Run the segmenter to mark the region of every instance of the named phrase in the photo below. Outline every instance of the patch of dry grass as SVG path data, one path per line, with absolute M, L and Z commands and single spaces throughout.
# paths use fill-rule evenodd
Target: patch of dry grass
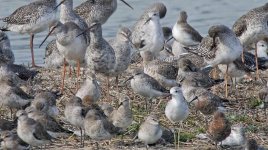
M 238 84 L 236 89 L 232 89 L 229 94 L 230 105 L 227 106 L 227 116 L 232 123 L 243 123 L 246 128 L 246 133 L 247 137 L 251 137 L 257 140 L 260 145 L 268 145 L 268 122 L 263 109 L 257 109 L 257 107 L 261 102 L 258 98 L 258 92 L 264 85 L 254 81 L 248 83 Z M 85 142 L 85 149 L 145 149 L 144 145 L 136 140 L 133 140 L 138 130 L 140 123 L 143 121 L 147 114 L 145 110 L 145 98 L 135 94 L 131 89 L 129 83 L 124 86 L 122 83 L 131 75 L 127 72 L 119 78 L 119 82 L 121 86 L 119 88 L 120 94 L 127 94 L 131 99 L 131 103 L 135 121 L 123 135 L 119 135 L 109 141 L 94 141 L 87 138 Z M 214 149 L 214 145 L 210 144 L 206 141 L 201 140 L 195 137 L 198 134 L 206 132 L 206 126 L 204 117 L 200 113 L 195 111 L 193 107 L 191 107 L 191 112 L 188 119 L 184 123 L 180 140 L 181 141 L 180 146 L 184 149 Z M 27 92 L 33 95 L 41 91 L 51 90 L 55 91 L 59 89 L 61 82 L 61 73 L 60 69 L 48 69 L 40 68 L 40 72 L 34 80 L 30 82 L 28 87 Z M 76 81 L 74 72 L 71 78 L 67 74 L 65 90 L 62 97 L 57 100 L 57 105 L 60 110 L 60 115 L 58 119 L 63 122 L 64 103 L 75 93 L 75 85 Z M 106 78 L 100 75 L 96 75 L 102 88 L 102 97 L 99 103 L 109 103 L 115 105 L 119 94 L 114 85 L 114 80 L 111 81 L 110 94 L 110 100 L 107 99 L 107 95 Z M 51 149 L 78 149 L 80 146 L 79 138 L 73 135 L 66 139 L 63 139 L 56 141 L 47 148 Z M 166 119 L 164 112 L 166 102 L 170 98 L 166 98 L 156 109 L 159 99 L 152 103 L 152 110 L 159 116 L 161 125 L 169 129 L 175 127 Z M 159 144 L 150 147 L 150 149 L 173 149 L 174 145 L 171 143 L 160 142 Z M 213 88 L 213 92 L 222 97 L 224 97 L 224 84 L 220 84 Z M 6 108 L 1 108 L 1 117 L 7 117 Z M 86 77 L 85 70 L 80 80 L 81 83 Z M 136 64 L 129 67 L 130 69 L 135 68 L 140 66 L 140 64 Z M 73 130 L 73 127 L 66 123 L 65 127 Z M 262 76 L 265 76 L 265 71 Z

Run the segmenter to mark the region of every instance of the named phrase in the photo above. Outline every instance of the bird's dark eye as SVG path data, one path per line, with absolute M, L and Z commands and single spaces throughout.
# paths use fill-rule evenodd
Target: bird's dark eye
M 263 47 L 264 47 L 264 45 L 260 45 Z

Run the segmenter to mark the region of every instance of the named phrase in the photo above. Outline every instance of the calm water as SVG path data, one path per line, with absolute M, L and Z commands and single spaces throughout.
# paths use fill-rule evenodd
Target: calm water
M 168 9 L 167 16 L 160 22 L 165 26 L 172 26 L 176 20 L 180 10 L 184 10 L 188 12 L 188 22 L 200 32 L 204 35 L 206 34 L 208 29 L 211 25 L 218 24 L 224 24 L 231 27 L 235 20 L 250 9 L 255 7 L 260 6 L 267 2 L 267 0 L 236 0 L 235 2 L 232 0 L 162 0 L 166 5 Z M 134 24 L 136 19 L 142 14 L 143 10 L 151 4 L 161 0 L 125 0 L 134 7 L 134 10 L 129 9 L 126 5 L 119 1 L 119 5 L 117 10 L 103 27 L 103 33 L 106 39 L 112 38 L 115 34 L 119 25 L 124 25 L 130 27 Z M 14 33 L 9 32 L 8 34 L 10 38 L 13 51 L 16 59 L 16 63 L 21 64 L 27 64 L 30 62 L 29 35 L 21 35 Z M 12 13 L 15 9 L 34 0 L 0 0 L 1 3 L 0 8 L 0 18 L 7 16 Z M 41 42 L 44 38 L 47 32 L 43 32 L 35 35 L 34 46 L 36 63 L 40 65 L 43 64 L 43 59 L 45 52 L 45 44 L 40 50 L 38 47 Z M 75 6 L 79 5 L 83 0 L 74 0 Z

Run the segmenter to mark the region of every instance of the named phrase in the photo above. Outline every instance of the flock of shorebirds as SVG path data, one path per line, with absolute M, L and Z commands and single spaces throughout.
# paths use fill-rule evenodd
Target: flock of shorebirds
M 117 0 L 87 0 L 73 10 L 73 0 L 38 0 L 29 4 L 16 9 L 10 16 L 0 19 L 6 25 L 0 28 L 0 89 L 1 105 L 10 108 L 12 121 L 4 119 L 0 119 L 1 143 L 1 149 L 26 149 L 45 146 L 62 136 L 71 136 L 73 132 L 63 128 L 61 124 L 55 119 L 59 113 L 56 103 L 57 95 L 51 92 L 38 93 L 34 97 L 24 92 L 20 87 L 23 81 L 33 78 L 39 72 L 14 64 L 14 56 L 10 47 L 10 41 L 4 31 L 18 32 L 22 34 L 27 33 L 31 36 L 30 45 L 32 56 L 32 66 L 37 67 L 34 61 L 33 39 L 35 34 L 49 29 L 48 35 L 40 45 L 40 48 L 50 35 L 57 37 L 47 45 L 46 50 L 45 66 L 49 68 L 63 66 L 61 93 L 64 92 L 65 85 L 66 65 L 77 65 L 76 74 L 77 80 L 75 96 L 66 101 L 64 110 L 65 120 L 75 127 L 80 128 L 81 146 L 84 146 L 84 139 L 86 135 L 93 140 L 108 140 L 125 131 L 133 122 L 132 110 L 130 106 L 131 99 L 125 95 L 121 96 L 116 108 L 108 104 L 99 106 L 97 103 L 101 97 L 101 89 L 95 75 L 101 74 L 107 77 L 107 89 L 109 94 L 110 84 L 110 77 L 116 77 L 117 91 L 118 92 L 118 79 L 128 68 L 131 63 L 139 63 L 139 58 L 142 58 L 142 68 L 130 70 L 132 75 L 125 83 L 129 81 L 133 91 L 146 99 L 146 110 L 149 114 L 139 128 L 137 138 L 147 146 L 156 143 L 162 136 L 162 129 L 158 119 L 151 107 L 152 99 L 159 98 L 163 100 L 171 96 L 170 100 L 166 103 L 165 114 L 168 119 L 174 126 L 174 146 L 179 149 L 180 130 L 183 126 L 183 121 L 188 118 L 190 112 L 189 105 L 191 104 L 206 117 L 207 138 L 215 142 L 216 149 L 219 145 L 236 146 L 241 146 L 241 149 L 251 150 L 260 149 L 254 139 L 246 139 L 242 125 L 232 125 L 225 115 L 224 104 L 229 101 L 216 95 L 210 89 L 215 85 L 225 81 L 226 91 L 226 98 L 228 98 L 228 78 L 239 80 L 255 72 L 258 79 L 262 80 L 258 71 L 268 69 L 267 43 L 268 39 L 268 3 L 249 11 L 235 22 L 232 29 L 224 25 L 214 25 L 209 28 L 207 36 L 203 37 L 187 22 L 187 15 L 186 11 L 181 11 L 177 21 L 172 28 L 161 26 L 160 20 L 165 17 L 168 8 L 162 3 L 155 3 L 146 9 L 142 15 L 136 22 L 131 29 L 123 26 L 119 27 L 116 37 L 109 41 L 105 40 L 102 35 L 102 26 L 117 9 Z M 86 74 L 87 78 L 81 86 L 79 85 L 80 67 L 86 68 Z M 260 97 L 264 100 L 268 99 L 268 88 L 260 90 Z M 216 66 L 224 75 L 224 79 L 215 79 L 215 70 Z M 60 16 L 57 20 L 57 10 L 60 6 Z M 123 0 L 128 7 L 133 8 Z M 14 108 L 18 111 L 13 113 Z

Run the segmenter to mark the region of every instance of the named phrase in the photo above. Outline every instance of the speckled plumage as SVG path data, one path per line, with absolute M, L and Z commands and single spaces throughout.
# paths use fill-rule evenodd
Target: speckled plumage
M 59 67 L 63 65 L 64 60 L 64 56 L 60 54 L 60 53 L 57 47 L 56 43 L 56 39 L 55 39 L 51 41 L 50 41 L 47 46 L 45 50 L 45 67 L 49 68 L 52 67 Z
M 186 59 L 189 59 L 194 65 L 200 68 L 206 66 L 206 64 L 204 58 L 195 54 L 191 53 L 186 54 L 188 55 L 184 55 L 185 60 Z M 176 41 L 174 41 L 172 45 L 172 52 L 175 56 L 179 56 L 181 54 L 186 53 L 188 52 L 181 43 L 180 43 Z
M 150 17 L 149 14 L 153 13 L 157 13 L 159 14 L 159 18 L 161 18 L 165 17 L 167 9 L 165 5 L 162 3 L 154 3 L 154 4 L 147 8 L 135 24 L 133 25 L 132 30 L 133 34 L 132 35 L 132 41 L 135 45 L 135 43 L 140 43 L 140 39 L 142 35 L 147 30 L 143 30 L 144 27 L 143 27 L 145 23 L 148 19 Z
M 5 24 L 0 30 L 17 32 L 21 34 L 29 33 L 30 37 L 30 45 L 32 60 L 32 66 L 34 67 L 36 66 L 34 58 L 34 54 L 33 45 L 34 35 L 43 31 L 47 29 L 54 23 L 57 21 L 56 14 L 57 10 L 56 6 L 57 4 L 57 0 L 38 0 L 36 1 L 31 3 L 27 5 L 22 6 L 17 9 L 9 16 L 2 19 L 1 19 Z
M 2 28 L 7 29 L 15 32 L 24 33 L 36 33 L 41 32 L 46 29 L 55 21 L 56 21 L 56 12 L 55 7 L 58 1 L 54 0 L 39 0 L 26 5 L 22 6 L 14 11 L 11 15 L 5 18 L 1 19 L 2 21 L 6 23 L 6 24 L 7 25 Z
M 240 40 L 241 44 L 245 47 L 247 47 L 254 43 L 255 43 L 261 38 L 268 35 L 268 3 L 267 3 L 262 6 L 252 9 L 242 16 L 235 22 L 233 26 L 233 30 L 236 35 Z
M 78 25 L 80 29 L 84 30 L 88 28 L 88 26 L 84 19 L 83 19 L 77 14 L 76 13 L 73 9 L 73 0 L 66 0 L 62 5 L 61 3 L 60 19 L 61 22 L 64 23 L 69 22 L 73 22 L 77 25 Z
M 90 29 L 90 36 L 91 40 L 90 44 L 87 49 L 86 56 L 87 60 L 87 64 L 89 68 L 89 70 L 94 71 L 97 73 L 101 73 L 105 75 L 105 76 L 109 76 L 110 71 L 114 68 L 116 61 L 115 52 L 111 45 L 102 37 L 102 31 L 101 24 L 97 23 L 92 23 L 94 24 L 90 26 L 94 26 Z
M 115 63 L 114 68 L 109 72 L 110 76 L 117 76 L 127 69 L 131 61 L 131 51 L 132 47 L 130 41 L 131 32 L 128 28 L 124 27 L 120 27 L 115 38 L 109 41 L 108 41 L 112 48 L 113 48 L 115 55 Z
M 100 22 L 98 23 L 104 24 L 115 11 L 117 7 L 117 0 L 87 0 L 75 8 L 75 12 L 83 19 L 85 20 L 89 27 L 94 21 Z

